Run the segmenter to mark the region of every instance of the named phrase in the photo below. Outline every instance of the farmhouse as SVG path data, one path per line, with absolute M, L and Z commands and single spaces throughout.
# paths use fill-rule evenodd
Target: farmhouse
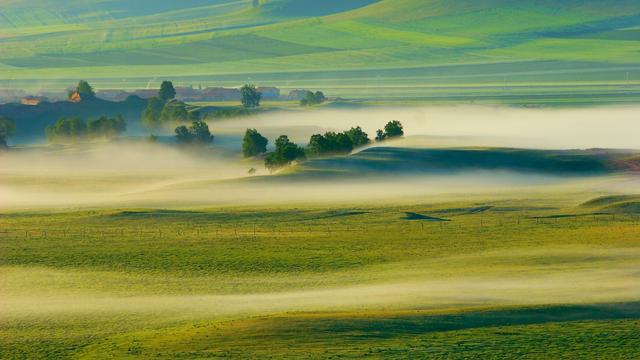
M 77 91 L 73 91 L 69 96 L 69 101 L 74 103 L 78 103 L 82 101 L 83 100 L 81 94 Z
M 257 90 L 258 91 L 262 94 L 262 99 L 266 99 L 273 100 L 279 99 L 280 95 L 280 91 L 281 90 L 276 87 L 258 87 Z
M 35 106 L 39 105 L 43 102 L 49 101 L 46 97 L 42 96 L 26 96 L 21 99 L 21 104 L 24 105 L 31 106 Z

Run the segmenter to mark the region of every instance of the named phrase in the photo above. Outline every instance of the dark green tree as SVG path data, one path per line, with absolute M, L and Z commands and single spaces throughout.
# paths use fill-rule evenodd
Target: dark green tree
M 261 154 L 266 153 L 267 149 L 268 139 L 264 137 L 255 129 L 247 129 L 244 136 L 243 141 L 242 148 L 243 154 L 245 158 L 249 157 L 253 157 Z
M 360 126 L 347 130 L 345 133 L 349 138 L 354 148 L 356 148 L 370 144 L 370 140 L 367 133 L 362 130 Z
M 160 122 L 183 121 L 187 121 L 191 120 L 189 112 L 185 103 L 178 101 L 173 100 L 166 103 L 163 108 L 160 114 Z
M 176 135 L 176 139 L 179 144 L 186 145 L 207 145 L 211 143 L 214 139 L 214 137 L 211 133 L 208 126 L 205 122 L 201 121 L 194 121 L 188 129 L 186 126 L 178 126 L 175 130 Z
M 176 91 L 171 81 L 163 81 L 161 85 L 160 89 L 158 93 L 158 98 L 163 101 L 166 102 L 175 98 L 176 94 Z
M 93 88 L 87 81 L 83 80 L 80 80 L 76 88 L 76 91 L 80 94 L 83 99 L 90 99 L 95 98 L 95 93 Z
M 252 108 L 259 107 L 262 94 L 258 91 L 254 85 L 245 84 L 240 90 L 242 97 L 241 101 L 243 106 L 247 108 Z
M 385 131 L 386 138 L 391 138 L 400 137 L 404 135 L 403 127 L 401 123 L 397 120 L 393 120 L 386 124 L 384 129 Z
M 127 124 L 123 116 L 119 115 L 114 118 L 110 118 L 103 116 L 99 118 L 94 120 L 90 120 L 87 124 L 88 136 L 95 138 L 100 138 L 100 137 L 108 139 L 118 136 L 125 132 Z
M 84 140 L 87 135 L 87 124 L 81 119 L 77 117 L 71 118 L 63 118 L 58 120 L 54 125 L 48 126 L 45 130 L 48 140 L 53 143 L 58 142 L 66 143 L 67 142 L 75 142 Z
M 214 136 L 212 135 L 206 122 L 200 121 L 194 121 L 190 127 L 189 130 L 193 135 L 196 143 L 206 145 L 210 144 L 214 140 Z
M 379 128 L 376 132 L 376 136 L 375 140 L 381 142 L 379 141 L 384 141 L 386 139 L 386 135 L 384 131 L 380 129 Z
M 303 106 L 310 106 L 320 104 L 327 100 L 323 92 L 319 91 L 314 92 L 308 91 L 303 99 L 301 99 L 300 104 Z
M 7 117 L 0 116 L 0 148 L 7 148 L 7 139 L 15 134 L 16 128 L 15 122 L 11 119 Z
M 304 149 L 289 140 L 289 139 L 286 135 L 282 135 L 276 140 L 275 144 L 276 148 L 274 152 L 268 154 L 265 159 L 265 165 L 269 170 L 273 171 L 281 167 L 291 164 L 293 161 L 305 158 L 305 154 Z
M 192 144 L 194 140 L 193 139 L 193 135 L 186 126 L 182 125 L 175 128 L 176 137 L 176 141 L 180 144 Z
M 328 132 L 322 135 L 318 134 L 311 136 L 307 149 L 308 155 L 316 156 L 342 154 L 349 154 L 354 148 L 368 144 L 370 141 L 367 134 L 359 127 L 357 127 L 340 133 Z
M 161 127 L 161 122 L 160 117 L 162 110 L 164 106 L 164 102 L 156 97 L 152 97 L 147 100 L 147 105 L 143 113 L 142 117 L 142 121 L 145 126 L 151 129 L 157 129 Z

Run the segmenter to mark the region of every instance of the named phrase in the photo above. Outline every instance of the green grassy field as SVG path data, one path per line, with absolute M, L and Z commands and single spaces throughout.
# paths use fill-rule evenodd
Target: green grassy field
M 640 256 L 637 238 L 638 216 L 630 206 L 638 197 L 597 198 L 592 193 L 557 196 L 525 195 L 499 198 L 487 195 L 464 201 L 412 202 L 393 201 L 356 207 L 345 205 L 234 207 L 175 210 L 129 209 L 5 212 L 0 217 L 0 267 L 1 271 L 0 344 L 3 358 L 71 357 L 76 358 L 122 357 L 173 358 L 237 357 L 242 358 L 408 358 L 512 358 L 514 353 L 523 358 L 633 358 L 639 356 L 640 342 L 637 333 L 640 317 L 637 266 Z
M 236 86 L 246 81 L 289 88 L 323 88 L 329 95 L 359 98 L 393 99 L 399 96 L 434 101 L 445 98 L 458 102 L 479 101 L 529 103 L 543 102 L 539 96 L 556 96 L 557 101 L 590 102 L 638 101 L 639 43 L 636 36 L 640 9 L 634 1 L 572 1 L 561 4 L 551 2 L 459 1 L 455 3 L 441 1 L 393 0 L 317 3 L 312 1 L 270 0 L 254 9 L 248 0 L 188 1 L 177 5 L 164 1 L 139 7 L 123 2 L 83 2 L 61 5 L 54 1 L 47 5 L 31 0 L 11 1 L 0 12 L 0 87 L 14 87 L 60 89 L 85 77 L 99 88 L 139 88 L 158 84 L 163 78 L 170 78 L 179 84 Z

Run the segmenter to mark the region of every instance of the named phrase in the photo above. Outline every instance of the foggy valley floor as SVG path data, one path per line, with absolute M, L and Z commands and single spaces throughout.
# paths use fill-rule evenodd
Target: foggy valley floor
M 513 351 L 525 351 L 530 358 L 637 357 L 637 326 L 640 321 L 638 264 L 640 252 L 636 235 L 640 219 L 633 206 L 638 197 L 602 197 L 586 191 L 575 194 L 516 193 L 474 195 L 474 199 L 401 202 L 387 201 L 383 205 L 363 204 L 270 205 L 181 210 L 112 208 L 77 210 L 3 212 L 0 217 L 2 292 L 0 343 L 4 357 L 120 357 L 133 355 L 150 358 L 233 356 L 237 357 L 364 356 L 405 358 L 409 356 L 454 358 L 484 356 L 509 357 Z

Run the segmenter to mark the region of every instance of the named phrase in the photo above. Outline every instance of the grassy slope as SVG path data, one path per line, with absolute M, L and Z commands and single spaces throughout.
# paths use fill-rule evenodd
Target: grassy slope
M 615 161 L 632 158 L 638 153 L 632 151 L 626 152 L 618 152 L 591 150 L 579 150 L 557 151 L 488 148 L 436 149 L 420 149 L 389 147 L 373 147 L 349 156 L 314 159 L 303 163 L 289 176 L 316 178 L 320 176 L 349 176 L 356 177 L 395 174 L 448 174 L 467 171 L 509 171 L 536 174 L 561 175 L 594 175 L 629 170 L 628 166 Z
M 0 69 L 4 77 L 23 79 L 92 77 L 101 87 L 122 84 L 108 79 L 131 78 L 127 86 L 141 86 L 157 76 L 174 77 L 181 82 L 237 83 L 260 73 L 267 77 L 264 82 L 291 87 L 314 86 L 330 89 L 339 95 L 371 96 L 378 93 L 377 87 L 412 86 L 407 80 L 430 85 L 451 84 L 491 84 L 543 82 L 568 84 L 605 82 L 625 84 L 627 72 L 638 72 L 640 43 L 626 29 L 640 23 L 638 4 L 632 1 L 617 1 L 614 5 L 604 2 L 568 2 L 558 5 L 553 2 L 461 1 L 457 2 L 404 0 L 362 1 L 351 3 L 352 11 L 335 1 L 322 6 L 285 0 L 273 0 L 259 9 L 251 9 L 248 2 L 221 1 L 202 7 L 190 7 L 145 13 L 133 12 L 127 16 L 96 16 L 76 15 L 56 20 L 29 19 L 13 27 L 0 25 L 0 33 L 5 34 L 0 62 L 10 66 Z M 472 77 L 460 77 L 457 66 L 439 68 L 437 79 L 429 78 L 429 66 L 470 63 Z M 552 72 L 554 60 L 574 70 L 558 75 Z M 379 78 L 378 70 L 393 68 L 403 70 L 387 78 Z M 521 61 L 529 61 L 522 73 L 514 73 L 508 69 Z M 510 63 L 497 73 L 491 71 L 491 63 Z M 357 86 L 375 86 L 374 90 L 356 91 Z M 356 72 L 365 69 L 374 69 L 371 74 Z M 428 96 L 426 91 L 417 91 L 416 96 Z M 312 70 L 323 82 L 312 81 L 314 76 Z M 225 82 L 224 74 L 238 74 L 232 76 Z M 301 82 L 286 83 L 301 77 Z M 12 7 L 5 11 L 20 12 Z M 390 91 L 406 92 L 407 88 Z M 336 68 L 343 72 L 334 76 Z
M 638 356 L 637 328 L 640 317 L 632 285 L 638 276 L 624 271 L 637 265 L 640 253 L 634 235 L 637 226 L 635 217 L 599 215 L 553 218 L 559 214 L 588 214 L 593 210 L 575 206 L 589 196 L 483 202 L 481 212 L 477 203 L 454 203 L 324 208 L 214 209 L 196 212 L 117 210 L 47 213 L 3 214 L 0 220 L 3 229 L 0 256 L 4 310 L 0 315 L 0 346 L 4 357 L 96 357 L 133 355 L 164 358 L 220 356 L 298 358 L 303 355 L 322 359 L 330 355 L 388 357 L 509 357 L 516 353 L 528 358 L 632 358 Z M 426 280 L 434 283 L 420 292 L 401 287 L 377 295 L 361 296 L 339 293 L 343 287 L 398 284 Z M 338 295 L 326 298 L 321 291 L 314 297 L 321 301 L 286 296 L 290 291 L 333 289 Z M 452 219 L 448 224 L 404 220 L 407 211 Z M 616 305 L 566 306 L 557 303 L 598 303 L 627 301 Z M 286 294 L 277 301 L 249 294 Z M 531 281 L 536 285 L 511 292 L 508 283 L 516 288 Z M 238 295 L 238 300 L 219 298 L 206 299 L 213 295 Z M 566 275 L 572 279 L 570 288 L 566 288 Z M 354 296 L 358 306 L 347 301 Z

